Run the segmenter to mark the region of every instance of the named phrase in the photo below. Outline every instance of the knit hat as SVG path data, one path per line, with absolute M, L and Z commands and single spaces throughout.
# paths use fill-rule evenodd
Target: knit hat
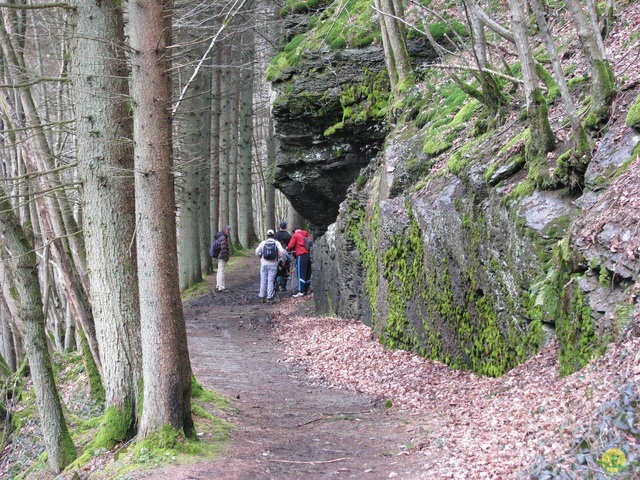
M 270 228 L 267 232 L 267 236 L 269 237 L 273 237 L 274 235 L 274 231 L 271 229 Z
M 280 225 L 280 229 L 286 229 L 287 227 L 287 222 L 283 220 L 284 221 L 281 221 Z

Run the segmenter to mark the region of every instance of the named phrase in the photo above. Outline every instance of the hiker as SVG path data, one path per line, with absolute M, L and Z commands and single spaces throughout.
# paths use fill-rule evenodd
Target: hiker
M 286 259 L 280 258 L 278 264 L 276 275 L 276 291 L 280 290 L 287 291 L 287 284 L 290 273 L 291 261 L 289 256 L 287 254 Z M 283 220 L 280 224 L 279 229 L 274 235 L 274 239 L 279 242 L 286 249 L 291 238 L 291 236 L 287 230 L 287 222 Z
M 293 252 L 296 257 L 296 266 L 298 283 L 297 290 L 293 297 L 300 297 L 307 294 L 310 288 L 311 274 L 311 268 L 310 247 L 312 240 L 308 232 L 299 227 L 295 227 L 293 235 L 287 246 L 287 251 Z
M 260 280 L 260 291 L 259 296 L 264 304 L 265 300 L 273 303 L 275 295 L 275 279 L 278 263 L 280 258 L 288 257 L 287 252 L 279 242 L 274 239 L 274 231 L 270 228 L 267 232 L 267 238 L 259 244 L 255 251 L 256 256 L 261 257 Z
M 227 224 L 222 231 L 216 233 L 210 251 L 210 256 L 217 259 L 216 291 L 221 292 L 226 290 L 225 279 L 225 275 L 226 265 L 230 258 L 229 239 L 230 231 L 231 227 Z

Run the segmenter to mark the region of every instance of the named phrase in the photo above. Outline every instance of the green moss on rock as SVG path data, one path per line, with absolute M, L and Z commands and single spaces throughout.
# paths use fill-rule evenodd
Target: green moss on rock
M 626 125 L 632 128 L 640 129 L 640 95 L 638 95 L 634 102 L 629 109 L 626 118 Z

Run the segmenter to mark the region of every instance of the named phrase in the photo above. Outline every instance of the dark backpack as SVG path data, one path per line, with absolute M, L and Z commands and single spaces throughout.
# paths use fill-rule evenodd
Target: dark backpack
M 266 260 L 274 260 L 277 258 L 278 252 L 276 241 L 272 239 L 268 239 L 263 246 L 262 257 Z
M 304 239 L 305 248 L 310 252 L 313 245 L 313 239 L 309 236 L 305 237 L 303 237 Z
M 221 241 L 220 243 L 221 236 L 220 236 L 215 239 L 215 240 L 210 249 L 210 256 L 213 258 L 218 258 L 219 255 L 221 251 Z

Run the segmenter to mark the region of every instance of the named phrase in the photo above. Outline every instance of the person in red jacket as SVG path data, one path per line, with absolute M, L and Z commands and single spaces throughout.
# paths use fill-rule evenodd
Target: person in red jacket
M 295 227 L 293 235 L 287 246 L 287 250 L 294 253 L 296 257 L 296 266 L 298 283 L 296 292 L 292 297 L 300 297 L 307 294 L 309 291 L 311 279 L 311 266 L 310 249 L 309 247 L 311 239 L 308 232 L 299 227 Z

